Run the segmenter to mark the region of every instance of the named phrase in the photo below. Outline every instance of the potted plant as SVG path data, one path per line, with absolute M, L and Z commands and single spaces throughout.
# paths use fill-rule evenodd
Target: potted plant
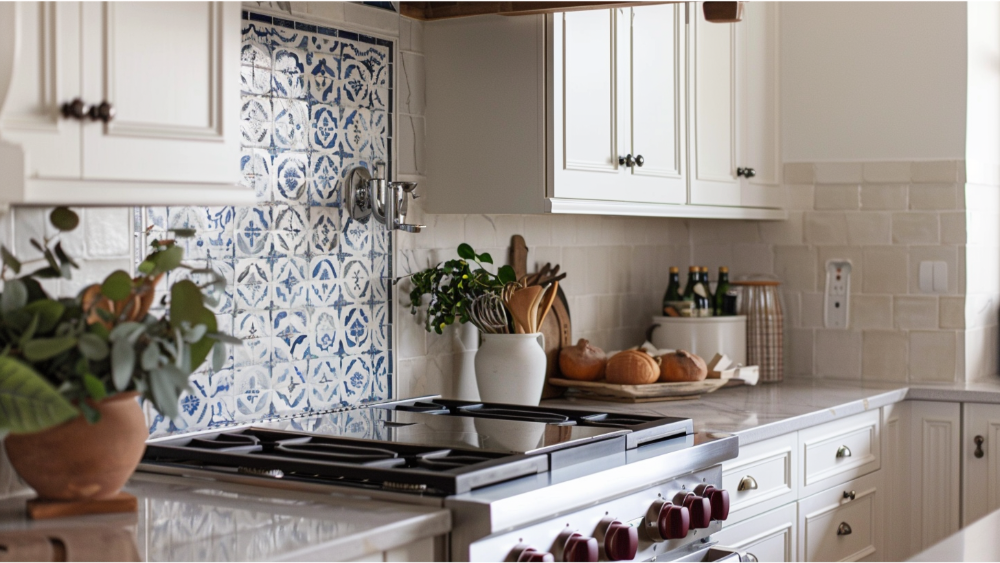
M 218 368 L 227 356 L 224 344 L 241 342 L 217 331 L 216 319 L 210 308 L 214 294 L 224 288 L 224 280 L 210 270 L 191 269 L 182 263 L 184 249 L 171 240 L 152 239 L 150 252 L 137 269 L 137 277 L 120 270 L 109 273 L 102 283 L 88 286 L 75 297 L 52 298 L 42 285 L 46 279 L 69 278 L 76 264 L 57 240 L 30 241 L 42 253 L 41 266 L 25 274 L 30 264 L 19 261 L 7 248 L 1 247 L 3 289 L 0 295 L 0 435 L 6 434 L 5 445 L 13 467 L 43 500 L 103 499 L 116 495 L 139 463 L 148 434 L 145 418 L 137 396 L 149 401 L 161 414 L 177 417 L 179 395 L 188 388 L 188 377 L 211 355 Z M 52 210 L 50 221 L 60 234 L 74 230 L 80 221 L 72 210 L 62 207 Z M 157 286 L 168 272 L 188 268 L 190 276 L 175 283 L 156 305 Z M 192 237 L 192 230 L 173 230 L 174 237 Z
M 429 295 L 425 325 L 427 330 L 441 334 L 446 327 L 454 323 L 472 323 L 479 329 L 481 342 L 475 358 L 476 379 L 481 399 L 485 401 L 516 404 L 537 405 L 540 399 L 546 371 L 546 360 L 543 335 L 538 331 L 526 332 L 520 330 L 511 311 L 510 295 L 524 288 L 511 266 L 501 266 L 495 274 L 487 270 L 484 264 L 494 264 L 489 253 L 477 254 L 471 246 L 463 243 L 457 247 L 458 259 L 450 260 L 411 275 L 411 313 L 416 315 L 423 304 L 423 295 Z

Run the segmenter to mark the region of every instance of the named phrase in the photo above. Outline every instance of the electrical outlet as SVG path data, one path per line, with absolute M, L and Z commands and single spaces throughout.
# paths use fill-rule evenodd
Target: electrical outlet
M 830 259 L 826 264 L 826 286 L 824 304 L 824 324 L 825 328 L 847 329 L 849 324 L 849 315 L 850 287 L 852 266 L 849 260 Z

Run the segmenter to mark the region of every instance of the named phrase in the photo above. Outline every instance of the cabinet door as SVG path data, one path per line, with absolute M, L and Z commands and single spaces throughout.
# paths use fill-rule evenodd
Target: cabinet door
M 619 37 L 628 37 L 628 9 L 557 12 L 553 26 L 553 63 L 554 179 L 549 197 L 615 200 L 621 195 L 622 182 L 627 176 L 625 167 L 619 165 L 619 139 L 623 138 L 620 130 L 623 120 L 619 103 L 620 77 L 618 71 L 620 57 L 627 57 L 627 52 L 619 48 Z
M 109 123 L 94 122 L 83 126 L 83 178 L 88 179 L 161 181 L 168 182 L 235 183 L 239 180 L 239 107 L 240 5 L 232 2 L 113 2 L 83 4 L 83 92 L 88 103 L 109 102 L 118 113 Z
M 682 204 L 686 202 L 685 107 L 684 79 L 686 50 L 686 16 L 687 4 L 664 4 L 632 8 L 630 83 L 631 98 L 629 107 L 630 153 L 641 159 L 644 164 L 631 167 L 630 188 L 639 192 L 637 196 L 640 200 Z
M 782 207 L 784 199 L 780 176 L 781 166 L 779 94 L 778 4 L 774 2 L 747 2 L 745 6 L 743 21 L 739 24 L 740 70 L 738 74 L 739 84 L 743 89 L 741 97 L 743 134 L 741 146 L 743 150 L 738 162 L 740 167 L 754 169 L 755 176 L 741 179 L 741 204 L 746 207 Z
M 798 533 L 799 561 L 881 561 L 882 528 L 880 482 L 882 472 L 876 472 L 816 494 L 798 502 Z
M 910 492 L 913 503 L 911 507 L 911 536 L 914 551 L 919 552 L 951 535 L 959 529 L 960 521 L 960 425 L 960 404 L 924 401 L 911 401 L 911 483 Z
M 61 117 L 60 105 L 80 96 L 80 59 L 79 55 L 81 4 L 74 2 L 22 2 L 18 7 L 19 27 L 21 35 L 15 73 L 0 119 L 0 128 L 3 132 L 3 138 L 22 146 L 28 154 L 26 176 L 48 178 L 79 178 L 81 173 L 81 121 Z
M 693 11 L 691 28 L 692 36 L 691 70 L 689 74 L 691 121 L 690 126 L 691 176 L 689 201 L 693 204 L 708 205 L 741 206 L 741 183 L 735 172 L 739 164 L 737 158 L 740 153 L 739 92 L 737 72 L 739 47 L 737 33 L 738 25 L 710 23 L 704 19 L 702 4 L 698 3 Z
M 963 476 L 962 480 L 963 492 L 963 505 L 962 525 L 965 526 L 1000 508 L 1000 454 L 997 450 L 1000 446 L 1000 405 L 988 404 L 964 403 L 963 408 L 963 435 L 962 454 Z M 981 446 L 977 444 L 977 438 L 982 438 Z
M 712 539 L 719 542 L 719 545 L 754 556 L 756 561 L 774 562 L 779 561 L 794 561 L 796 556 L 796 526 L 797 514 L 796 503 L 793 502 L 734 525 L 726 524 L 722 531 L 713 534 Z
M 915 553 L 910 540 L 911 503 L 919 500 L 917 495 L 913 494 L 910 487 L 910 471 L 912 464 L 909 457 L 910 447 L 910 401 L 905 401 L 882 407 L 882 421 L 881 432 L 882 474 L 893 477 L 882 480 L 885 499 L 892 499 L 884 503 L 884 529 L 883 560 L 888 561 L 905 561 Z

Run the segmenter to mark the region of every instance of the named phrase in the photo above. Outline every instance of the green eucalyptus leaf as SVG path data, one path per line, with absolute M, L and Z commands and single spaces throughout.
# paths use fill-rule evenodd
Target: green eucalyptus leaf
M 23 345 L 34 337 L 38 328 L 40 315 L 35 314 L 23 332 L 18 340 L 19 345 L 23 347 Z
M 516 274 L 512 266 L 506 265 L 501 267 L 498 271 L 497 276 L 500 282 L 504 284 L 516 281 Z
M 234 345 L 239 346 L 243 345 L 243 340 L 239 338 L 229 335 L 223 333 L 215 332 L 213 333 L 211 332 L 206 334 L 207 337 L 214 340 L 220 342 Z
M 180 266 L 183 259 L 183 248 L 176 246 L 172 246 L 162 251 L 156 252 L 147 257 L 147 260 L 152 261 L 156 266 L 155 271 L 160 272 L 165 272 L 173 270 Z
M 462 258 L 466 260 L 470 260 L 475 259 L 476 255 L 475 252 L 471 246 L 465 243 L 463 243 L 458 246 L 457 251 L 458 255 Z
M 131 380 L 135 365 L 135 351 L 132 344 L 126 340 L 122 339 L 114 342 L 111 349 L 111 362 L 112 380 L 116 390 L 120 392 L 126 390 Z
M 92 374 L 88 373 L 83 376 L 84 386 L 89 396 L 93 399 L 99 401 L 107 396 L 107 391 L 102 381 Z
M 21 280 L 14 279 L 5 281 L 3 293 L 0 296 L 0 310 L 5 315 L 13 311 L 21 309 L 27 304 L 28 296 L 27 288 Z
M 135 341 L 145 330 L 146 326 L 138 322 L 128 321 L 115 326 L 108 335 L 108 340 L 114 343 L 121 341 L 127 341 L 133 345 Z
M 54 387 L 32 368 L 16 359 L 8 356 L 0 356 L 0 430 L 17 433 L 36 432 L 59 424 L 75 417 L 79 413 Z
M 101 286 L 101 294 L 113 301 L 121 301 L 127 298 L 131 295 L 132 287 L 132 279 L 130 275 L 122 270 L 117 270 L 107 276 Z
M 37 329 L 38 333 L 44 335 L 50 334 L 56 327 L 66 311 L 66 306 L 60 302 L 49 299 L 44 299 L 29 303 L 23 308 L 26 312 L 38 316 L 39 322 Z
M 156 265 L 153 261 L 149 260 L 145 260 L 138 265 L 137 270 L 144 275 L 148 275 L 154 271 L 156 267 Z
M 62 277 L 62 271 L 57 267 L 49 266 L 42 268 L 35 271 L 30 274 L 31 277 L 45 279 L 53 279 Z
M 22 348 L 22 353 L 25 359 L 31 362 L 39 362 L 53 358 L 65 352 L 74 348 L 77 344 L 77 338 L 70 336 L 54 337 L 36 339 L 26 342 Z
M 28 290 L 29 298 L 29 304 L 38 300 L 49 299 L 49 297 L 38 281 L 29 277 L 22 277 L 20 279 L 25 285 Z M 71 301 L 72 301 L 72 298 L 67 298 Z
M 156 409 L 165 416 L 172 419 L 177 417 L 179 413 L 178 403 L 180 391 L 172 379 L 172 371 L 177 369 L 171 364 L 167 364 L 150 372 L 149 383 L 151 389 L 153 402 Z
M 109 353 L 109 348 L 106 341 L 93 333 L 84 333 L 79 338 L 77 346 L 81 353 L 88 359 L 94 361 L 101 361 L 108 357 Z
M 79 268 L 79 265 L 63 250 L 61 242 L 58 242 L 54 248 L 55 253 L 60 263 L 64 265 L 68 264 L 76 268 Z
M 160 349 L 155 343 L 150 343 L 143 351 L 140 358 L 140 362 L 141 366 L 144 371 L 150 372 L 159 367 L 161 358 Z
M 484 253 L 480 255 L 479 254 L 477 258 L 479 262 L 493 264 L 493 260 L 491 255 L 488 253 Z
M 4 265 L 10 268 L 15 274 L 19 274 L 21 269 L 21 262 L 5 247 L 7 246 L 0 245 L 0 256 Z
M 207 326 L 203 324 L 193 326 L 193 328 L 182 330 L 183 340 L 188 343 L 195 343 L 201 340 L 206 334 L 207 330 Z
M 49 218 L 52 225 L 61 231 L 65 232 L 74 230 L 79 225 L 79 216 L 72 210 L 66 207 L 56 207 L 50 214 Z
M 189 238 L 194 237 L 196 233 L 196 229 L 186 228 L 176 228 L 169 230 L 174 233 L 177 238 Z

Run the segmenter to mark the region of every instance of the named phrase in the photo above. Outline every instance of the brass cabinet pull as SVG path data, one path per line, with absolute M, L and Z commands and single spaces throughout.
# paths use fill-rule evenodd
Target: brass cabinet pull
M 752 476 L 747 475 L 740 480 L 737 490 L 740 491 L 755 490 L 759 487 L 756 481 Z
M 850 449 L 845 445 L 843 445 L 837 450 L 836 457 L 841 458 L 851 457 L 852 453 Z
M 838 536 L 843 536 L 850 535 L 852 532 L 851 526 L 845 522 L 843 522 L 838 526 L 837 533 Z
M 984 456 L 983 445 L 985 440 L 983 436 L 979 435 L 974 437 L 974 441 L 976 448 L 973 455 L 977 458 L 983 458 Z
M 848 499 L 852 501 L 855 500 L 856 496 L 856 492 L 852 490 L 853 491 L 844 491 L 843 493 L 843 497 L 844 499 Z

